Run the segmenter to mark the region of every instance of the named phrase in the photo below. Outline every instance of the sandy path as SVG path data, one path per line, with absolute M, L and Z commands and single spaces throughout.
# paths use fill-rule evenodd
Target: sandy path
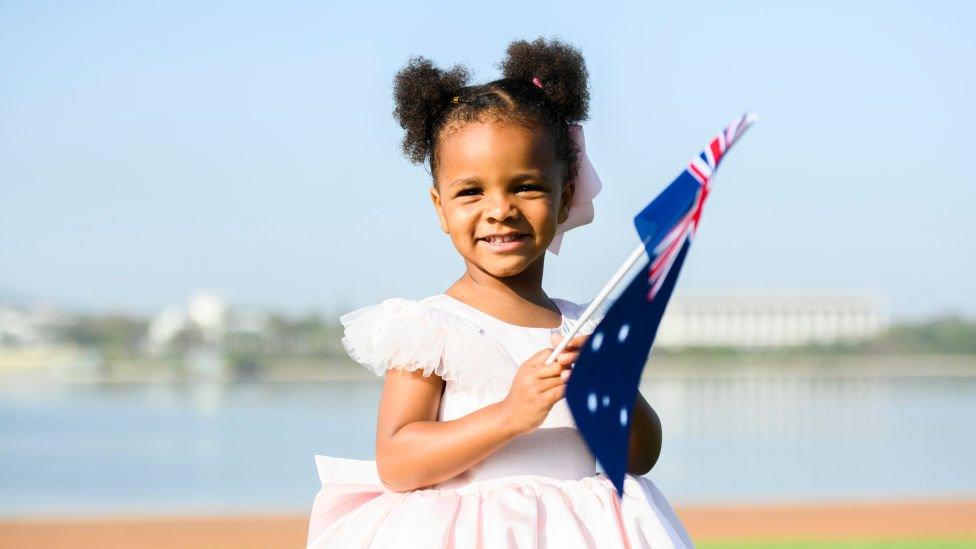
M 204 518 L 195 518 L 56 520 L 35 520 L 12 522 L 0 522 L 0 548 L 37 549 L 213 549 L 235 548 L 240 549 L 298 548 L 305 546 L 308 525 L 306 517 L 260 517 Z
M 850 503 L 826 505 L 808 505 L 685 507 L 677 510 L 693 539 L 840 539 L 873 538 L 908 539 L 931 537 L 957 537 L 972 536 L 976 540 L 976 500 L 901 503 Z
M 812 505 L 681 507 L 678 512 L 694 539 L 815 539 L 955 537 L 972 536 L 976 541 L 976 500 L 915 503 L 870 503 L 827 505 Z M 307 517 L 266 517 L 243 517 L 56 520 L 29 520 L 0 522 L 0 547 L 16 547 L 20 549 L 110 549 L 138 547 L 142 549 L 182 548 L 187 549 L 255 549 L 303 547 L 306 541 Z

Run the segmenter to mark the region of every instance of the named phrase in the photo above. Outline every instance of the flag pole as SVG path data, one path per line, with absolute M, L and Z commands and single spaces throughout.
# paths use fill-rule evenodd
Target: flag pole
M 645 249 L 642 242 L 630 255 L 583 312 L 578 319 L 568 334 L 567 333 L 546 360 L 544 364 L 551 364 L 566 347 L 572 338 L 576 336 L 584 324 L 609 297 L 609 296 L 638 261 L 645 255 Z

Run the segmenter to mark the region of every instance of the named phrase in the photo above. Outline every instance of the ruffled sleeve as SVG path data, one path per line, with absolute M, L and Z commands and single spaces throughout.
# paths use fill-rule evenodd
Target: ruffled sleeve
M 390 298 L 377 305 L 367 306 L 340 316 L 339 320 L 344 327 L 343 346 L 351 358 L 379 376 L 384 376 L 388 369 L 399 369 L 409 371 L 422 370 L 424 376 L 436 375 L 460 388 L 475 391 L 500 389 L 493 386 L 498 373 L 511 369 L 512 361 L 506 350 L 475 324 L 449 312 L 438 309 L 417 301 L 399 298 Z

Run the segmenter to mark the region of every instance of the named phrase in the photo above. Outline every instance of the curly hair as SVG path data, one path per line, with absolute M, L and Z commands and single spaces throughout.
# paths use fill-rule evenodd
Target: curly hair
M 465 67 L 457 64 L 447 71 L 439 69 L 427 58 L 420 56 L 412 57 L 394 78 L 394 97 L 396 105 L 393 114 L 405 132 L 402 144 L 403 154 L 415 164 L 429 162 L 430 172 L 436 183 L 437 145 L 449 129 L 490 117 L 508 120 L 548 131 L 553 138 L 556 158 L 566 163 L 568 180 L 575 176 L 578 169 L 578 152 L 570 139 L 569 124 L 587 120 L 589 103 L 588 76 L 583 57 L 579 50 L 556 39 L 547 42 L 541 37 L 533 41 L 517 40 L 509 44 L 505 58 L 499 65 L 503 78 L 480 85 L 467 85 L 471 75 Z M 542 87 L 533 82 L 537 78 Z

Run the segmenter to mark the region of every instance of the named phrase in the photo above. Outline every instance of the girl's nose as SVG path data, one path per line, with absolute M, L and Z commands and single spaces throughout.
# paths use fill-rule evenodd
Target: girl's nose
M 517 212 L 511 199 L 506 193 L 495 193 L 489 197 L 489 201 L 487 205 L 486 214 L 489 218 L 497 221 L 501 221 L 513 216 Z

